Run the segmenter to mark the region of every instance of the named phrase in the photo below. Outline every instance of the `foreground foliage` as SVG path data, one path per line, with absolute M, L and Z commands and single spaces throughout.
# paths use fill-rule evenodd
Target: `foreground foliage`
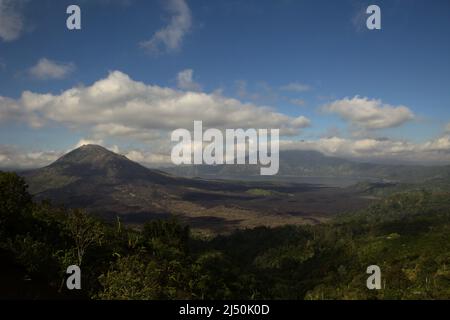
M 54 207 L 49 202 L 33 203 L 23 180 L 14 174 L 0 172 L 0 297 L 33 298 L 153 299 L 450 299 L 450 198 L 448 193 L 412 192 L 394 194 L 363 211 L 339 216 L 331 223 L 314 226 L 269 228 L 236 231 L 232 234 L 211 239 L 199 239 L 192 236 L 188 228 L 174 221 L 151 221 L 140 231 L 124 228 L 119 219 L 115 223 L 107 224 L 80 210 L 70 210 Z M 65 289 L 65 270 L 71 264 L 82 266 L 82 292 L 70 292 Z M 369 291 L 366 287 L 366 267 L 373 264 L 380 265 L 382 272 L 383 290 Z

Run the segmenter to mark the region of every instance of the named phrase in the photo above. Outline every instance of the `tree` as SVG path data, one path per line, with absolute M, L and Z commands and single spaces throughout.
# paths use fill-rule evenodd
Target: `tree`
M 160 276 L 161 271 L 157 264 L 149 262 L 147 257 L 140 255 L 134 255 L 119 258 L 113 265 L 113 268 L 105 274 L 101 275 L 99 280 L 104 289 L 95 297 L 106 300 L 151 300 L 163 298 L 161 285 L 158 280 Z
M 14 173 L 6 173 L 0 172 L 0 234 L 6 233 L 11 234 L 15 234 L 23 229 L 23 225 L 22 223 L 25 218 L 25 215 L 31 207 L 32 202 L 32 198 L 27 191 L 27 186 L 24 180 Z
M 183 226 L 175 220 L 171 220 L 167 221 L 163 220 L 157 220 L 146 223 L 144 226 L 143 235 L 145 242 L 151 243 L 158 240 L 171 247 L 176 248 L 185 253 L 187 253 L 188 249 L 188 245 L 190 233 L 190 230 L 188 226 Z
M 88 248 L 96 243 L 100 244 L 104 236 L 104 229 L 102 224 L 98 220 L 93 217 L 89 215 L 83 210 L 76 209 L 69 213 L 67 221 L 67 226 L 73 240 L 74 240 L 77 256 L 78 262 L 78 266 L 82 265 L 83 258 Z

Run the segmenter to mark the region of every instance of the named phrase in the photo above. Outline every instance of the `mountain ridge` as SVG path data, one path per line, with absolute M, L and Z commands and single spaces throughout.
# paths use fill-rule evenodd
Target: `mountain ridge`
M 283 180 L 284 177 L 298 178 L 306 177 L 355 178 L 366 179 L 379 179 L 393 182 L 412 183 L 416 183 L 436 179 L 441 179 L 450 178 L 450 166 L 429 166 L 406 164 L 384 164 L 365 162 L 358 162 L 337 157 L 333 157 L 325 155 L 317 151 L 309 150 L 286 150 L 280 152 L 280 158 L 279 171 L 277 175 L 272 177 L 268 176 L 263 178 L 274 180 Z M 259 165 L 250 165 L 219 165 L 215 166 L 201 165 L 191 165 L 161 168 L 161 170 L 178 176 L 208 178 L 226 177 L 232 179 L 237 179 L 254 178 L 259 177 Z

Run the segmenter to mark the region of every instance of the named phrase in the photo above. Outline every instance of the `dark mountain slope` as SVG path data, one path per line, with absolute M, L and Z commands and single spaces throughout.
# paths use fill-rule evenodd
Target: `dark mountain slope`
M 86 207 L 104 213 L 140 213 L 145 206 L 145 212 L 158 213 L 165 213 L 164 202 L 171 198 L 175 198 L 184 194 L 186 188 L 201 187 L 207 185 L 205 181 L 182 178 L 177 178 L 161 171 L 148 169 L 137 163 L 97 145 L 86 145 L 70 152 L 45 168 L 29 171 L 22 174 L 29 185 L 30 192 L 38 199 L 49 199 L 55 202 L 72 207 Z
M 28 172 L 26 176 L 32 178 L 30 187 L 32 192 L 36 193 L 56 187 L 61 187 L 81 179 L 96 180 L 100 180 L 104 183 L 115 183 L 133 180 L 150 180 L 155 183 L 162 184 L 173 183 L 175 178 L 161 171 L 150 170 L 132 161 L 121 155 L 116 154 L 100 146 L 94 145 L 86 145 L 70 152 L 50 165 L 44 168 Z

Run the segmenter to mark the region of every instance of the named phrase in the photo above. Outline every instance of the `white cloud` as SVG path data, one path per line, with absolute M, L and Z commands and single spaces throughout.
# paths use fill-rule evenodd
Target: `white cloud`
M 176 50 L 181 46 L 184 36 L 190 31 L 192 24 L 192 18 L 191 11 L 185 0 L 167 0 L 167 9 L 171 16 L 169 24 L 162 29 L 156 32 L 150 40 L 141 42 L 141 46 L 149 50 L 149 52 L 155 53 L 168 52 L 172 52 Z
M 89 145 L 101 145 L 103 144 L 103 140 L 98 140 L 86 139 L 82 139 L 76 144 L 70 150 L 78 148 L 82 146 Z
M 309 127 L 311 123 L 311 121 L 307 118 L 303 116 L 302 116 L 295 118 L 292 122 L 293 129 L 294 128 L 299 128 L 297 129 Z
M 428 164 L 448 164 L 450 160 L 450 135 L 443 136 L 423 143 L 414 143 L 406 141 L 397 141 L 386 139 L 349 139 L 333 137 L 302 141 L 294 140 L 281 140 L 280 150 L 315 150 L 330 156 L 334 156 L 351 159 L 365 161 L 387 160 L 412 162 Z M 33 151 L 29 152 L 15 147 L 0 145 L 0 168 L 19 168 L 23 169 L 41 167 L 48 165 L 67 152 L 77 147 L 88 144 L 101 144 L 113 152 L 125 155 L 129 159 L 147 166 L 166 166 L 171 164 L 170 148 L 166 140 L 162 139 L 156 143 L 157 148 L 146 148 L 145 150 L 133 148 L 123 149 L 116 146 L 105 146 L 101 140 L 82 139 L 69 150 L 61 151 Z
M 388 128 L 397 127 L 414 118 L 413 112 L 405 106 L 393 106 L 388 104 L 384 104 L 381 100 L 362 98 L 356 95 L 353 99 L 346 98 L 337 100 L 322 107 L 322 110 L 331 113 L 336 113 L 344 120 L 350 122 L 352 125 L 361 129 L 368 130 Z
M 139 163 L 145 165 L 153 166 L 162 165 L 167 165 L 171 163 L 171 158 L 169 154 L 164 154 L 148 152 L 143 151 L 139 150 L 132 150 L 125 153 L 126 157 L 131 160 Z
M 384 139 L 374 139 L 370 138 L 364 139 L 348 139 L 336 137 L 330 137 L 307 141 L 301 141 L 285 140 L 280 142 L 280 148 L 283 150 L 315 150 L 327 155 L 368 161 L 379 160 L 390 160 L 423 163 L 448 163 L 450 160 L 450 135 L 446 135 L 423 143 L 415 143 L 407 141 L 403 141 Z
M 284 91 L 301 92 L 311 91 L 309 90 L 313 89 L 308 85 L 296 82 L 292 82 L 294 83 L 290 83 L 281 87 L 280 89 Z
M 39 127 L 50 121 L 66 124 L 72 128 L 90 128 L 97 133 L 97 138 L 112 134 L 142 136 L 146 134 L 154 134 L 154 130 L 166 131 L 181 128 L 193 128 L 193 120 L 202 120 L 205 127 L 224 128 L 279 128 L 284 135 L 298 134 L 299 130 L 308 126 L 309 120 L 303 117 L 296 118 L 277 112 L 266 106 L 260 106 L 250 103 L 243 103 L 236 99 L 228 98 L 216 93 L 208 94 L 199 92 L 183 91 L 146 84 L 132 80 L 129 76 L 119 71 L 109 73 L 108 77 L 86 87 L 76 87 L 65 91 L 58 95 L 34 93 L 26 90 L 18 100 L 0 97 L 0 120 L 7 119 L 26 122 L 35 127 Z
M 38 79 L 46 80 L 47 79 L 62 79 L 66 77 L 75 70 L 75 65 L 72 63 L 58 63 L 50 60 L 46 58 L 43 58 L 38 61 L 38 63 L 29 70 L 30 75 Z
M 24 18 L 21 12 L 20 7 L 23 1 L 17 0 L 0 0 L 0 38 L 4 41 L 11 41 L 15 40 L 20 37 L 23 31 L 24 27 Z
M 64 152 L 52 151 L 26 151 L 22 149 L 16 147 L 10 146 L 0 145 L 0 168 L 7 169 L 25 169 L 41 167 L 45 166 L 51 163 L 57 159 L 64 154 Z
M 428 142 L 423 145 L 425 146 L 423 146 L 425 150 L 441 152 L 445 152 L 450 153 L 450 135 L 444 135 L 444 136 Z
M 177 78 L 177 84 L 178 88 L 185 90 L 195 91 L 199 91 L 201 90 L 201 86 L 193 80 L 193 70 L 191 69 L 187 69 L 178 73 Z

